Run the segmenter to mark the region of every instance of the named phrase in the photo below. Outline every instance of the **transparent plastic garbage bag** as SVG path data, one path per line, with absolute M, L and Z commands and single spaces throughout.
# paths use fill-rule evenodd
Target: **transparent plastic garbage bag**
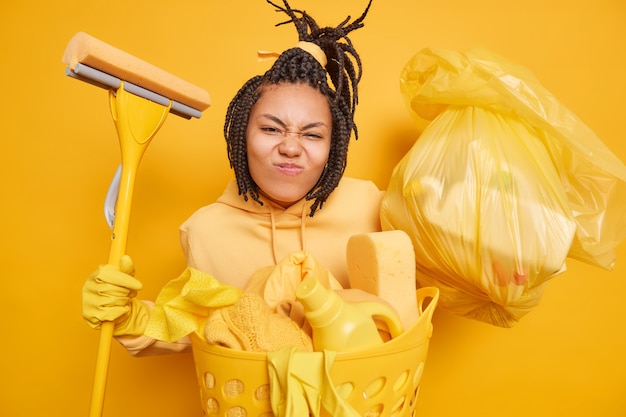
M 381 217 L 384 229 L 402 229 L 410 235 L 415 246 L 419 285 L 439 287 L 441 294 L 440 307 L 461 315 L 503 327 L 510 327 L 538 304 L 547 280 L 564 271 L 567 256 L 606 269 L 612 269 L 615 261 L 614 249 L 626 236 L 626 167 L 581 120 L 566 108 L 525 69 L 485 50 L 455 51 L 428 48 L 421 51 L 408 62 L 401 74 L 402 93 L 415 116 L 430 121 L 417 141 L 395 168 L 383 200 Z

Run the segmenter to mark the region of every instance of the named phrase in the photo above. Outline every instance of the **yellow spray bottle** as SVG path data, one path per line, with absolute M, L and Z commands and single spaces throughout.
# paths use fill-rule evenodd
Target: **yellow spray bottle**
M 334 291 L 324 287 L 314 276 L 308 276 L 301 282 L 296 290 L 296 298 L 303 304 L 305 317 L 311 326 L 313 346 L 315 351 L 330 350 L 341 352 L 354 351 L 373 347 L 384 343 L 378 331 L 374 317 L 382 318 L 386 323 L 393 338 L 399 336 L 403 331 L 401 322 L 397 314 L 388 306 L 382 303 L 368 301 L 360 302 L 346 302 Z

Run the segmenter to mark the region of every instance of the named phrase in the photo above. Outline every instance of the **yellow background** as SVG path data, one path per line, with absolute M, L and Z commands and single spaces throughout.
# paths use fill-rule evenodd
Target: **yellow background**
M 89 329 L 81 319 L 80 290 L 87 275 L 108 256 L 109 231 L 102 214 L 102 202 L 120 156 L 105 91 L 65 77 L 61 56 L 69 38 L 82 30 L 209 90 L 214 104 L 201 119 L 188 121 L 171 115 L 146 153 L 138 177 L 128 250 L 145 285 L 141 297 L 154 298 L 161 286 L 185 267 L 178 242 L 178 225 L 197 208 L 216 199 L 230 176 L 221 130 L 226 105 L 243 81 L 263 71 L 269 63 L 257 63 L 257 49 L 280 51 L 296 42 L 292 26 L 272 26 L 283 18 L 261 0 L 225 1 L 14 1 L 0 5 L 1 96 L 0 100 L 2 260 L 0 314 L 0 416 L 83 416 L 88 413 L 98 333 Z M 352 36 L 365 67 L 357 115 L 361 139 L 352 144 L 348 174 L 373 180 L 383 189 L 394 165 L 419 135 L 419 127 L 412 122 L 399 94 L 398 75 L 405 62 L 421 48 L 429 46 L 461 50 L 482 45 L 530 69 L 553 94 L 590 126 L 622 160 L 626 160 L 624 133 L 626 85 L 626 3 L 621 0 L 526 0 L 445 0 L 437 1 L 375 0 L 365 28 Z M 420 416 L 626 416 L 626 245 L 620 245 L 617 267 L 610 273 L 570 260 L 567 272 L 550 282 L 539 307 L 512 329 L 500 329 L 438 311 L 418 408 Z M 105 416 L 201 416 L 191 355 L 135 359 L 114 344 L 105 405 Z M 349 14 L 359 15 L 366 0 L 293 0 L 293 6 L 307 9 L 322 25 L 335 24 Z

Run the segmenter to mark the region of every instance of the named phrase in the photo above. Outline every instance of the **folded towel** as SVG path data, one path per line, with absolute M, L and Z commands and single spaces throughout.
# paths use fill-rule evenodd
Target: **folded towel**
M 205 327 L 205 338 L 209 344 L 217 344 L 234 349 L 249 351 L 274 351 L 289 347 L 296 347 L 303 351 L 312 351 L 312 342 L 310 337 L 291 319 L 275 312 L 270 308 L 260 295 L 252 293 L 244 293 L 234 305 L 214 311 L 210 316 Z

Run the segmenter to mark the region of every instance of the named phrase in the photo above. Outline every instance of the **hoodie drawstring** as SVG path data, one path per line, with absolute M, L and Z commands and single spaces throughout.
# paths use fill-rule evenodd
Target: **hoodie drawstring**
M 305 224 L 305 220 L 307 216 L 306 213 L 308 206 L 307 204 L 303 204 L 302 206 L 301 221 L 301 248 L 302 252 L 307 250 L 306 245 L 305 231 L 306 229 Z
M 276 239 L 276 223 L 274 211 L 272 204 L 266 204 L 269 210 L 271 227 L 271 235 L 272 255 L 274 260 L 274 264 L 278 264 L 280 260 L 278 257 L 278 253 Z M 301 240 L 301 250 L 306 252 L 306 226 L 305 222 L 307 209 L 309 208 L 307 204 L 303 204 L 301 216 L 301 228 L 300 226 L 301 234 L 300 238 Z
M 277 254 L 276 241 L 275 234 L 276 236 L 276 228 L 274 212 L 271 204 L 268 204 L 271 226 L 271 233 L 272 253 L 274 261 L 274 264 L 278 264 Z

